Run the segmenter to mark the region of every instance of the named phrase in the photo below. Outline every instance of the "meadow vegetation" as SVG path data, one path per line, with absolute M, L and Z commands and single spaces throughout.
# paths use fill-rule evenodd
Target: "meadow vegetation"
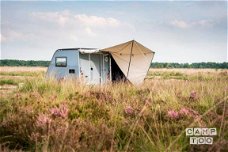
M 46 80 L 44 76 L 46 70 L 39 70 L 30 72 L 25 70 L 17 71 L 2 70 L 0 74 L 1 78 L 0 83 L 1 87 L 0 91 L 1 95 L 0 107 L 0 151 L 52 151 L 56 152 L 61 151 L 156 151 L 227 151 L 228 137 L 228 130 L 227 126 L 228 114 L 228 99 L 227 95 L 228 91 L 228 70 L 196 70 L 192 69 L 188 70 L 178 69 L 151 69 L 144 83 L 138 86 L 134 86 L 128 83 L 110 83 L 102 86 L 86 85 L 76 80 L 68 80 L 59 82 L 55 80 Z M 218 135 L 214 137 L 214 141 L 213 145 L 189 145 L 189 138 L 185 134 L 186 127 L 210 127 L 217 128 Z M 7 85 L 15 85 L 14 89 L 3 87 Z

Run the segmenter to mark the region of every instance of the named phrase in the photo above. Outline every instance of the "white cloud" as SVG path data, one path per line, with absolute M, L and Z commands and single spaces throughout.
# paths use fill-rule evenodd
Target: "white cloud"
M 86 25 L 87 26 L 105 26 L 116 27 L 120 25 L 120 21 L 117 20 L 117 19 L 109 17 L 110 18 L 106 18 L 97 16 L 90 16 L 83 14 L 79 14 L 74 16 L 76 20 L 77 21 L 82 24 Z
M 63 26 L 68 22 L 69 22 L 71 15 L 69 11 L 63 11 L 61 12 L 33 12 L 31 15 L 35 18 L 48 22 L 53 23 L 57 23 L 62 26 Z
M 4 42 L 6 39 L 1 33 L 0 36 L 0 42 Z
M 188 23 L 182 20 L 173 20 L 172 22 L 171 20 L 171 25 L 172 25 L 179 28 L 184 29 L 191 27 L 190 26 Z
M 76 42 L 83 38 L 93 38 L 97 36 L 102 35 L 108 31 L 111 32 L 124 30 L 129 29 L 130 25 L 123 23 L 116 19 L 111 17 L 104 17 L 92 15 L 92 16 L 84 14 L 74 14 L 66 9 L 65 11 L 55 12 L 31 12 L 30 17 L 32 17 L 32 21 L 30 25 L 41 25 L 38 27 L 35 26 L 25 31 L 21 30 L 21 28 L 10 28 L 8 27 L 3 30 L 0 36 L 0 42 L 5 43 L 15 41 L 15 42 L 27 40 L 32 40 L 37 43 L 41 39 L 58 39 L 63 38 L 67 41 L 71 41 Z
M 30 14 L 33 19 L 33 21 L 40 25 L 43 25 L 43 27 L 49 27 L 51 31 L 52 30 L 58 31 L 58 35 L 62 35 L 64 38 L 66 35 L 66 33 L 70 33 L 75 36 L 67 36 L 72 40 L 78 40 L 78 37 L 89 37 L 93 38 L 100 35 L 102 32 L 102 35 L 108 31 L 110 32 L 113 31 L 122 31 L 127 29 L 127 31 L 135 29 L 130 25 L 115 18 L 111 17 L 105 17 L 92 15 L 80 14 L 75 14 L 67 10 L 64 11 L 56 12 L 33 12 Z
M 95 36 L 97 35 L 90 29 L 92 28 L 86 27 L 85 30 L 88 35 L 92 37 Z
M 114 18 L 110 17 L 105 17 L 95 16 L 91 16 L 84 14 L 73 14 L 72 12 L 65 10 L 66 11 L 56 12 L 33 12 L 31 15 L 36 18 L 44 21 L 52 23 L 56 23 L 62 26 L 64 26 L 68 24 L 79 24 L 84 25 L 88 27 L 102 27 L 106 26 L 111 27 L 118 27 L 121 23 L 120 21 Z
M 202 27 L 212 27 L 215 23 L 213 21 L 209 20 L 201 20 L 195 21 L 189 22 L 191 21 L 177 20 L 176 19 L 172 21 L 171 20 L 170 25 L 171 25 L 178 28 L 185 29 L 195 27 L 197 26 Z
M 24 34 L 21 32 L 20 32 L 13 30 L 5 30 L 7 31 L 3 31 L 1 32 L 5 34 L 4 35 L 2 34 L 1 33 L 1 38 L 0 42 L 7 42 L 16 40 L 20 39 L 21 40 L 25 40 L 28 35 Z
M 199 25 L 203 27 L 210 27 L 214 26 L 215 23 L 213 21 L 209 20 L 201 20 L 197 22 L 195 22 L 195 25 Z

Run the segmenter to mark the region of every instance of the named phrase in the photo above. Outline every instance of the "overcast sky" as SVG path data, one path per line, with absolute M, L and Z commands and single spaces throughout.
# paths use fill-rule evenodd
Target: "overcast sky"
M 227 1 L 194 1 L 196 2 L 185 1 L 139 2 L 72 2 L 61 1 L 47 2 L 48 1 L 38 2 L 34 1 L 16 2 L 2 1 L 1 6 L 1 59 L 8 59 L 39 60 L 50 60 L 55 50 L 60 48 L 83 47 L 103 48 L 111 46 L 134 39 L 149 48 L 156 52 L 155 57 L 153 61 L 160 62 L 218 62 L 228 62 L 227 49 Z

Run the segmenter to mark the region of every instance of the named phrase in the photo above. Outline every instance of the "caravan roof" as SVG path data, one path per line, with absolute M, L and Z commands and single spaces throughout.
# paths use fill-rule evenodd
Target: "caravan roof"
M 63 49 L 59 49 L 56 51 L 65 51 L 72 50 L 76 50 L 82 53 L 96 53 L 100 52 L 100 50 L 96 48 L 65 48 Z

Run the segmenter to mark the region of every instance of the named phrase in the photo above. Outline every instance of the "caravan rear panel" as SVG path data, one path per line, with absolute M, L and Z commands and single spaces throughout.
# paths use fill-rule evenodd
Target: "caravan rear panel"
M 79 51 L 73 50 L 67 50 L 61 51 L 63 50 L 57 50 L 53 56 L 50 64 L 48 70 L 47 74 L 49 77 L 53 77 L 59 80 L 59 79 L 63 79 L 67 77 L 78 77 L 79 75 Z

